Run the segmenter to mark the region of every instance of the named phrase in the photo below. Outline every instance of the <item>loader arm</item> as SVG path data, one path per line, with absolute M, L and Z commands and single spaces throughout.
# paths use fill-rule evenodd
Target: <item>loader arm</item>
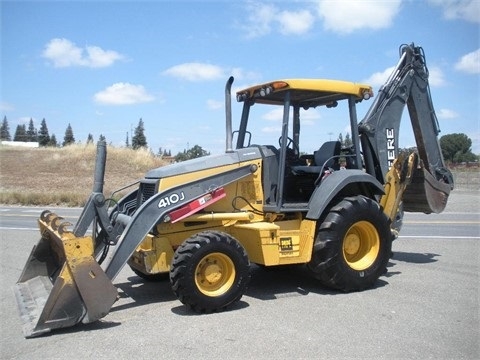
M 414 169 L 411 182 L 399 196 L 405 211 L 423 212 L 427 213 L 443 211 L 450 191 L 453 187 L 453 176 L 445 166 L 438 138 L 440 130 L 431 98 L 428 80 L 428 70 L 422 48 L 411 45 L 402 45 L 400 60 L 385 84 L 380 89 L 377 97 L 364 118 L 359 124 L 359 131 L 363 152 L 366 170 L 383 183 L 387 181 L 386 176 L 399 154 L 399 132 L 403 109 L 407 106 L 416 142 L 419 158 L 418 167 Z
M 159 192 L 144 203 L 130 216 L 125 213 L 115 214 L 109 220 L 102 190 L 103 176 L 106 152 L 104 144 L 99 144 L 97 156 L 94 190 L 72 232 L 68 228 L 72 225 L 55 214 L 45 210 L 38 222 L 42 236 L 38 244 L 34 247 L 19 279 L 15 285 L 14 290 L 21 318 L 25 337 L 34 337 L 58 328 L 69 327 L 81 322 L 86 324 L 106 316 L 117 297 L 117 292 L 112 282 L 135 250 L 157 223 L 172 221 L 173 215 L 177 220 L 182 216 L 178 209 L 185 205 L 190 205 L 201 200 L 202 205 L 190 208 L 190 213 L 200 210 L 205 202 L 202 197 L 215 198 L 216 194 L 222 195 L 222 187 L 257 172 L 257 165 L 248 164 Z M 107 257 L 101 268 L 96 255 L 110 244 L 114 248 L 113 255 Z M 93 221 L 94 227 L 93 236 L 84 236 L 88 227 Z M 124 197 L 129 202 L 136 191 Z M 96 235 L 97 225 L 102 230 Z M 118 205 L 113 211 L 119 210 Z
M 138 246 L 157 223 L 164 221 L 169 221 L 168 214 L 177 209 L 205 195 L 213 192 L 217 189 L 247 176 L 258 170 L 255 165 L 246 165 L 235 169 L 221 173 L 185 184 L 178 186 L 156 194 L 148 200 L 134 213 L 132 217 L 125 216 L 121 217 L 121 221 L 125 224 L 125 228 L 117 243 L 115 252 L 107 261 L 105 267 L 105 272 L 108 278 L 113 281 Z M 179 199 L 176 203 L 161 202 L 170 204 L 160 208 L 160 202 L 164 199 L 170 198 L 173 196 Z

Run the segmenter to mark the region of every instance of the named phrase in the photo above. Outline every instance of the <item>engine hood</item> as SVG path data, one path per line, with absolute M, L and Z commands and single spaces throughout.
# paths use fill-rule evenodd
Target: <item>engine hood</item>
M 261 158 L 262 157 L 260 149 L 256 147 L 251 147 L 249 148 L 237 149 L 230 153 L 226 153 L 215 155 L 211 155 L 193 159 L 165 166 L 150 170 L 145 176 L 146 179 L 158 179 L 202 170 L 222 166 L 228 165 Z

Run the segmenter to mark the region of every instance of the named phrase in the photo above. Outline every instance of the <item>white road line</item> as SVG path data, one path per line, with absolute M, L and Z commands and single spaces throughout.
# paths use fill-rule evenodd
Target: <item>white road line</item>
M 438 239 L 473 239 L 480 240 L 480 237 L 478 236 L 438 236 L 432 235 L 434 236 L 428 235 L 401 235 L 400 234 L 399 239 L 404 238 L 419 238 Z
M 33 231 L 37 231 L 40 229 L 36 228 L 25 228 L 9 227 L 0 227 L 0 230 L 24 230 Z

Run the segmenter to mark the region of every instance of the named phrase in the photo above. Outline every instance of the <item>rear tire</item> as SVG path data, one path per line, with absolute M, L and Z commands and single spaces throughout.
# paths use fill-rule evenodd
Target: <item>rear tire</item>
M 356 196 L 344 199 L 332 208 L 320 225 L 316 237 L 311 261 L 307 264 L 309 269 L 317 279 L 327 286 L 347 292 L 362 290 L 373 286 L 380 276 L 387 272 L 386 268 L 391 254 L 393 236 L 390 229 L 390 221 L 376 201 L 363 196 Z
M 246 290 L 250 280 L 249 261 L 245 250 L 239 242 L 228 234 L 216 231 L 206 231 L 194 235 L 185 241 L 175 252 L 170 273 L 170 281 L 174 292 L 181 302 L 196 312 L 207 313 L 223 310 L 228 306 L 240 300 Z

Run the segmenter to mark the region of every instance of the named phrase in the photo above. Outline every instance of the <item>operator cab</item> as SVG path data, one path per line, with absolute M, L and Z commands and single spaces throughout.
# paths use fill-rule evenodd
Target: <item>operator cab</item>
M 236 148 L 259 147 L 263 155 L 263 167 L 262 172 L 265 197 L 264 206 L 265 211 L 284 212 L 308 209 L 308 203 L 314 191 L 331 172 L 346 168 L 361 169 L 360 149 L 357 124 L 356 104 L 373 96 L 372 88 L 367 85 L 342 81 L 318 79 L 293 79 L 275 81 L 252 87 L 237 92 L 237 101 L 244 103 L 238 131 L 233 132 L 236 137 Z M 342 149 L 340 142 L 331 138 L 343 130 L 347 124 L 348 118 L 352 145 Z M 267 106 L 253 107 L 257 103 L 273 106 Z M 343 106 L 337 106 L 343 101 Z

